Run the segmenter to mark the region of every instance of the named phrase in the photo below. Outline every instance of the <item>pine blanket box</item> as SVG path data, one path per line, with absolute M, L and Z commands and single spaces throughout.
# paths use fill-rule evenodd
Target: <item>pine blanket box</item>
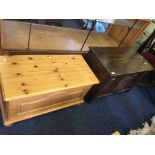
M 100 83 L 87 64 L 82 56 L 77 54 L 75 55 L 22 55 L 4 56 L 0 56 L 0 73 L 1 95 L 1 107 L 3 119 L 4 126 L 9 126 L 14 123 L 23 120 L 60 109 L 74 105 L 81 104 L 85 95 L 93 85 Z

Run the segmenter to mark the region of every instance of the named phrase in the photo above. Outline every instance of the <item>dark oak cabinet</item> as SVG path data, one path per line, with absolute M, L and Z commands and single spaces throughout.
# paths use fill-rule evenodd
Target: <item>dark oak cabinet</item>
M 135 51 L 130 48 L 130 49 L 122 47 L 91 47 L 90 50 L 85 58 L 87 62 L 100 81 L 100 84 L 93 87 L 89 92 L 86 97 L 86 101 L 91 101 L 92 99 L 116 92 L 121 92 L 129 90 L 134 86 L 135 86 L 138 81 L 146 74 L 151 71 L 154 70 L 152 66 L 140 55 Z

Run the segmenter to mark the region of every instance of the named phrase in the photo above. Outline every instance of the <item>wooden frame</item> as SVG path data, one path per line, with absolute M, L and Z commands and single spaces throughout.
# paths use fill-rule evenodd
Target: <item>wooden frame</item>
M 84 53 L 89 51 L 89 46 L 110 46 L 115 47 L 119 45 L 110 37 L 105 33 L 105 34 L 97 32 L 91 32 L 90 39 L 89 37 L 85 44 L 83 50 L 81 50 L 81 48 L 85 40 L 87 35 L 87 31 L 85 30 L 77 30 L 69 28 L 58 28 L 54 26 L 48 27 L 47 28 L 46 33 L 44 33 L 47 35 L 42 38 L 40 36 L 41 35 L 39 30 L 43 30 L 42 29 L 41 25 L 36 25 L 36 31 L 35 28 L 35 23 L 34 26 L 32 25 L 31 35 L 30 42 L 30 47 L 29 51 L 36 52 L 45 52 L 49 54 L 52 53 L 61 53 L 65 51 L 67 51 L 64 53 Z M 19 48 L 19 47 L 15 48 L 9 48 L 12 46 L 6 46 L 6 45 L 11 43 L 12 44 L 18 40 L 23 40 L 28 41 L 28 38 L 24 36 L 22 37 L 21 33 L 25 34 L 23 32 L 19 32 L 19 30 L 15 30 L 18 32 L 11 31 L 7 33 L 10 33 L 5 35 L 10 36 L 12 37 L 10 39 L 9 36 L 5 42 L 3 37 L 2 42 L 2 47 L 4 51 L 4 52 L 9 51 L 9 53 L 18 52 L 19 55 L 21 50 L 22 51 L 28 52 L 26 44 L 24 42 L 24 45 L 20 45 L 20 46 L 25 48 Z M 14 27 L 20 27 L 21 22 L 19 22 L 11 21 L 13 24 L 13 26 L 16 22 L 18 24 Z M 68 42 L 66 42 L 62 43 L 61 40 L 65 40 L 65 34 L 67 34 Z M 52 36 L 58 35 L 54 40 L 52 44 L 52 40 L 54 39 L 50 39 L 52 35 L 54 35 Z M 44 50 L 45 45 L 41 43 L 46 41 L 44 40 L 48 41 L 46 48 Z M 55 48 L 59 46 L 53 44 L 60 44 L 61 48 L 59 48 L 61 49 Z M 5 37 L 4 30 L 3 28 L 3 31 L 2 36 Z M 37 41 L 41 38 L 43 40 L 41 41 Z M 63 37 L 60 41 L 60 39 L 61 35 Z M 74 49 L 73 45 L 76 44 L 75 48 Z M 58 30 L 60 30 L 60 31 L 57 35 Z M 20 31 L 24 29 L 22 27 Z M 4 20 L 3 24 L 6 22 Z M 81 43 L 81 47 L 79 46 Z M 10 21 L 6 21 L 9 22 L 11 22 Z M 18 42 L 21 43 L 21 41 Z M 26 31 L 28 30 L 27 28 Z M 60 38 L 59 36 L 60 33 Z
M 136 19 L 127 19 L 134 24 L 134 22 L 136 22 L 135 25 L 134 27 L 130 29 L 130 28 L 122 26 L 116 25 L 111 25 L 107 33 L 108 33 L 108 35 L 112 37 L 119 45 L 120 43 L 120 47 L 129 47 L 133 45 L 136 41 L 137 39 L 144 30 L 150 23 L 150 20 L 145 20 L 139 19 L 136 21 Z M 126 35 L 127 33 L 127 37 Z
M 45 40 L 43 38 L 43 40 L 38 42 L 39 39 L 34 39 L 36 38 L 40 38 L 40 33 L 39 35 L 36 29 L 34 33 L 33 31 L 34 29 L 32 25 L 32 31 L 33 37 L 31 36 L 30 44 L 30 48 L 28 51 L 26 41 L 28 41 L 28 36 L 24 36 L 25 40 L 24 47 L 26 47 L 22 49 L 17 47 L 18 48 L 10 48 L 5 46 L 4 43 L 4 39 L 5 35 L 4 34 L 4 30 L 3 26 L 5 21 L 1 20 L 0 21 L 0 34 L 1 44 L 0 46 L 2 50 L 3 48 L 3 53 L 1 52 L 0 54 L 10 53 L 22 54 L 23 52 L 28 53 L 34 53 L 44 54 L 44 53 L 48 54 L 63 53 L 61 54 L 68 53 L 74 54 L 81 53 L 87 53 L 89 50 L 89 46 L 108 47 L 117 47 L 120 43 L 120 47 L 129 47 L 133 45 L 139 36 L 148 25 L 150 22 L 150 20 L 137 20 L 134 27 L 129 31 L 128 27 L 117 25 L 111 25 L 107 33 L 95 32 L 91 31 L 91 32 L 82 50 L 82 52 L 79 45 L 81 43 L 81 47 L 83 42 L 79 40 L 83 39 L 84 42 L 85 37 L 84 39 L 80 34 L 84 35 L 86 32 L 78 30 L 77 31 L 74 29 L 70 29 L 72 34 L 73 35 L 68 35 L 69 39 L 71 41 L 64 43 L 60 43 L 61 49 L 55 48 L 59 46 L 52 44 L 54 45 L 50 45 L 50 43 L 53 40 L 49 40 L 49 43 L 45 43 L 52 49 L 48 49 L 48 47 L 47 46 L 44 50 L 45 45 L 41 45 L 43 44 L 41 43 L 48 39 L 50 35 L 49 36 L 45 36 Z M 8 34 L 11 36 L 11 39 L 7 40 L 9 44 L 13 44 L 13 42 L 16 42 L 16 38 L 22 48 L 21 41 L 18 40 L 24 40 L 21 36 L 23 35 L 18 35 L 19 31 L 17 29 L 17 33 L 12 34 Z M 62 34 L 60 33 L 60 37 L 62 35 L 62 37 L 65 38 L 66 30 L 69 30 L 65 28 L 63 28 L 63 30 L 60 28 L 53 27 L 53 29 L 60 30 L 61 30 Z M 72 45 L 74 41 L 74 45 L 77 40 L 77 44 L 75 50 L 73 50 L 74 48 L 69 45 L 65 45 L 71 42 L 71 46 L 74 46 Z M 129 19 L 130 22 L 133 23 L 135 22 L 135 19 Z M 60 38 L 59 36 L 57 41 L 55 40 L 54 42 L 58 42 L 56 43 L 61 42 L 59 38 Z M 36 26 L 40 29 L 40 24 Z M 55 34 L 55 30 L 50 30 L 53 31 Z M 72 36 L 71 39 L 69 36 Z M 54 46 L 53 50 L 51 47 L 53 47 Z M 46 29 L 50 29 L 49 27 Z M 11 33 L 12 31 L 8 32 Z M 23 22 L 18 22 L 21 23 Z M 28 27 L 27 30 L 28 32 Z
M 3 20 L 1 18 L 0 21 L 0 48 L 1 50 L 2 42 L 2 34 L 3 30 L 2 27 L 3 23 L 2 25 Z

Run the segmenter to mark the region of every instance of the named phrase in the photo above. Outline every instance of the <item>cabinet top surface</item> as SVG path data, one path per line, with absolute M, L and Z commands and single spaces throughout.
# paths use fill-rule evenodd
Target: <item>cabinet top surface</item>
M 59 50 L 80 51 L 81 48 L 83 44 L 88 33 L 88 30 L 84 30 L 69 28 L 62 27 L 52 26 L 37 24 L 32 24 L 31 30 L 31 34 L 30 45 L 29 44 L 30 49 L 35 51 L 38 52 L 38 50 Z M 3 20 L 2 25 L 2 35 L 1 46 L 5 49 L 16 49 L 20 50 L 27 49 L 28 47 L 28 42 L 30 27 L 30 23 L 22 22 L 17 21 Z M 92 32 L 85 45 L 83 51 L 88 51 L 89 50 L 89 46 L 117 46 L 117 44 L 111 37 L 106 34 L 97 32 Z
M 77 50 L 78 51 L 80 50 L 85 39 L 89 31 L 85 30 L 80 30 L 76 29 L 53 26 L 52 26 L 37 24 L 32 24 L 31 31 L 30 49 L 35 50 L 50 50 L 48 49 L 57 50 L 69 50 L 73 51 Z M 5 49 L 27 49 L 30 27 L 30 23 L 16 21 L 4 20 L 2 23 L 2 31 L 3 29 L 2 38 L 2 47 Z
M 17 56 L 0 56 L 0 80 L 2 89 L 3 97 L 5 101 L 9 101 L 15 99 L 42 94 L 45 93 L 53 92 L 72 88 L 81 87 L 87 86 L 99 83 L 98 79 L 96 77 L 87 64 L 81 55 L 23 55 Z
M 154 70 L 154 69 L 139 53 L 131 49 L 126 48 L 122 47 L 115 47 L 117 48 L 110 47 L 104 48 L 96 47 L 92 47 L 90 52 L 93 52 L 97 58 L 108 72 L 112 75 L 114 76 L 117 75 L 129 74 L 134 73 L 146 71 L 149 71 Z

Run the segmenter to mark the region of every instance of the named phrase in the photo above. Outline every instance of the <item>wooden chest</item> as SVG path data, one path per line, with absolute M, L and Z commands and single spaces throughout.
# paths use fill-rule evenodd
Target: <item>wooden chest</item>
M 94 98 L 99 97 L 115 92 L 119 92 L 128 90 L 132 88 L 138 81 L 143 75 L 153 70 L 153 67 L 141 56 L 135 51 L 131 49 L 126 48 L 122 47 L 115 47 L 117 48 L 111 47 L 104 48 L 100 47 L 92 47 L 86 57 L 86 60 L 89 65 L 96 75 L 100 81 L 100 84 L 93 87 L 89 92 L 86 97 L 87 101 L 91 101 Z
M 94 84 L 98 84 L 99 82 L 81 55 L 23 55 L 19 56 L 0 56 L 0 71 L 1 93 L 1 99 L 2 97 L 1 106 L 4 124 L 6 126 L 8 126 L 15 122 L 16 122 L 53 111 L 74 105 L 82 103 L 85 95 Z

